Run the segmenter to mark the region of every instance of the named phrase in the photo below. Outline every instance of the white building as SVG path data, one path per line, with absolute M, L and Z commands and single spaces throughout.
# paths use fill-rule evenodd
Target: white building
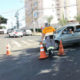
M 52 15 L 53 17 L 53 19 L 51 23 L 53 23 L 54 24 L 59 22 L 59 21 L 63 16 L 64 14 L 64 17 L 68 19 L 69 21 L 74 20 L 75 20 L 75 16 L 77 16 L 77 11 L 76 0 L 43 0 L 42 4 L 43 2 L 43 14 L 42 14 L 44 18 L 44 16 L 48 16 Z
M 37 15 L 35 15 L 37 17 L 37 21 L 35 21 L 35 25 L 38 24 L 38 27 L 42 27 L 40 26 L 43 25 L 45 23 L 46 19 L 46 17 L 53 16 L 53 20 L 52 20 L 51 24 L 57 24 L 59 21 L 63 16 L 69 20 L 67 21 L 75 20 L 75 16 L 77 16 L 77 11 L 76 0 L 37 0 L 37 8 L 35 10 L 38 12 L 35 12 L 39 14 Z M 24 0 L 27 2 L 24 4 L 29 6 L 25 7 L 27 11 L 27 9 L 29 9 L 29 13 L 30 12 L 33 10 L 28 8 L 33 8 L 35 6 L 30 4 L 34 4 L 34 1 L 32 0 Z M 28 21 L 26 23 L 29 21 L 28 16 L 26 13 L 26 18 Z M 30 15 L 33 15 L 32 19 L 33 17 L 34 19 L 34 15 L 33 14 Z M 32 21 L 31 18 L 29 19 Z M 34 14 L 34 11 L 33 12 Z
M 66 0 L 66 8 L 65 12 L 66 10 L 65 16 L 69 21 L 74 20 L 75 20 L 75 16 L 77 16 L 77 11 L 76 0 Z
M 46 18 L 52 16 L 53 18 L 52 22 L 50 23 L 58 23 L 57 16 L 56 7 L 55 9 L 56 5 L 56 0 L 42 0 L 42 9 L 43 10 L 39 10 L 39 14 L 40 12 L 41 11 L 42 12 L 42 16 L 40 17 L 39 18 L 40 21 L 37 22 L 41 22 L 42 22 L 43 25 L 46 21 Z M 40 23 L 40 24 L 41 24 L 41 23 Z

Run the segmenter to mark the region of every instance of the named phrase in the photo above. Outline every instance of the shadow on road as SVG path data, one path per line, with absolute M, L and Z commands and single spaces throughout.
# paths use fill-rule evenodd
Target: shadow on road
M 0 79 L 3 80 L 75 80 L 77 77 L 77 80 L 79 80 L 80 78 L 79 76 L 80 72 L 80 52 L 79 47 L 75 47 L 71 46 L 73 47 L 65 47 L 65 50 L 66 56 L 61 56 L 63 57 L 57 56 L 57 55 L 52 58 L 50 58 L 43 60 L 39 60 L 40 52 L 39 48 L 32 48 L 20 50 L 16 50 L 12 52 L 16 52 L 20 51 L 20 54 L 17 56 L 9 56 L 3 55 L 3 57 L 0 57 Z M 58 51 L 55 51 L 56 55 Z

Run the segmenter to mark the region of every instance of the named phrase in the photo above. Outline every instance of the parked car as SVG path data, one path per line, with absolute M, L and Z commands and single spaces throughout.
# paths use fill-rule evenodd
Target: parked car
M 32 36 L 32 31 L 30 30 L 26 30 L 26 35 L 28 35 Z
M 7 33 L 7 29 L 0 29 L 0 34 L 6 34 Z
M 67 25 L 56 30 L 57 31 L 53 34 L 55 41 L 55 49 L 58 49 L 59 48 L 59 44 L 60 40 L 62 40 L 63 46 L 70 45 L 77 43 L 80 43 L 80 24 L 74 24 L 72 25 Z M 46 45 L 45 38 L 43 42 L 44 48 Z M 72 29 L 72 33 L 70 32 Z
M 9 37 L 23 37 L 23 32 L 20 30 L 16 30 L 12 31 L 10 34 L 9 32 Z
M 29 30 L 22 29 L 23 35 L 26 36 L 28 35 L 29 37 L 29 35 L 32 36 L 32 32 L 33 31 Z
M 8 29 L 7 32 L 7 34 L 11 33 L 14 29 Z

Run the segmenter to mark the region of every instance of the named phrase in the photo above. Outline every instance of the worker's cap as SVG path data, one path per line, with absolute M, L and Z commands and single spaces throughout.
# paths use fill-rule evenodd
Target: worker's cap
M 47 23 L 45 23 L 45 26 L 48 27 L 50 25 Z

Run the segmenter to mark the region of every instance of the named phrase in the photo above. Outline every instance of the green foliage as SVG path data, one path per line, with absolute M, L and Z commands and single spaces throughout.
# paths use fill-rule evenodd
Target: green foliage
M 0 24 L 6 24 L 7 23 L 7 19 L 1 16 L 0 17 Z
M 75 17 L 78 22 L 80 23 L 80 15 L 79 15 Z
M 50 17 L 46 17 L 48 24 L 50 24 L 53 18 L 53 16 L 48 16 Z
M 67 19 L 64 18 L 64 16 L 60 19 L 59 23 L 62 27 L 63 26 L 67 24 L 68 23 Z
M 4 26 L 0 26 L 0 29 L 6 29 L 6 27 Z
M 35 32 L 42 32 L 42 30 L 40 29 L 36 29 L 38 28 L 34 29 L 37 31 Z M 32 31 L 33 33 L 33 29 L 29 29 Z
M 36 32 L 42 32 L 42 30 L 40 29 L 36 29 Z

